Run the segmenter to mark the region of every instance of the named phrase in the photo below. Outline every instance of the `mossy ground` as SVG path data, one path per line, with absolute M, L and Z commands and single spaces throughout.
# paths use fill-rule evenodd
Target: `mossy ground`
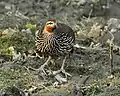
M 19 31 L 16 29 L 12 29 L 16 31 L 12 32 L 9 29 L 8 32 L 10 34 L 2 35 L 1 34 L 0 41 L 0 63 L 1 61 L 0 68 L 0 92 L 5 92 L 11 96 L 18 96 L 15 94 L 19 94 L 15 91 L 17 87 L 18 88 L 27 92 L 31 94 L 31 96 L 73 96 L 76 94 L 80 94 L 77 96 L 119 96 L 120 92 L 120 81 L 119 74 L 120 76 L 119 63 L 119 56 L 115 58 L 114 57 L 115 68 L 115 72 L 114 77 L 110 78 L 109 77 L 110 73 L 109 56 L 109 52 L 90 50 L 83 50 L 81 49 L 75 50 L 75 52 L 71 58 L 71 60 L 68 59 L 66 63 L 67 67 L 65 69 L 73 75 L 72 79 L 68 80 L 68 83 L 61 85 L 60 84 L 57 88 L 52 85 L 56 81 L 54 77 L 49 78 L 46 80 L 42 80 L 37 73 L 32 70 L 31 70 L 27 67 L 32 67 L 37 68 L 46 61 L 44 59 L 40 59 L 29 57 L 24 62 L 24 58 L 21 59 L 15 62 L 11 59 L 14 55 L 12 51 L 16 51 L 16 53 L 20 53 L 19 52 L 23 55 L 24 53 L 34 51 L 35 47 L 34 45 L 35 43 L 34 33 L 36 29 L 34 29 L 36 27 L 31 25 L 33 24 L 27 24 L 26 27 L 28 28 L 32 28 L 33 27 L 33 30 L 29 32 L 27 31 Z M 86 25 L 82 27 L 81 27 L 84 32 L 85 36 L 87 36 L 88 35 L 87 31 L 91 32 L 91 31 L 90 27 L 94 25 L 94 21 L 98 23 L 97 27 L 98 25 L 99 27 L 99 22 L 101 24 L 98 19 L 92 19 L 91 21 L 87 22 L 83 20 L 83 25 Z M 10 50 L 10 47 L 13 47 L 14 50 Z M 6 31 L 1 29 L 0 33 L 1 32 Z M 89 79 L 84 80 L 86 76 Z M 94 36 L 94 32 L 92 33 L 92 36 Z M 60 63 L 61 65 L 61 61 L 55 63 Z M 36 88 L 34 91 L 30 91 L 34 89 L 35 88 Z M 81 38 L 78 35 L 78 39 Z M 96 37 L 92 39 L 96 39 L 98 37 Z M 75 93 L 75 90 L 77 90 L 77 93 Z M 85 28 L 84 29 L 85 26 L 89 26 Z M 81 24 L 79 27 L 82 26 Z M 80 43 L 79 41 L 76 42 Z M 89 45 L 87 42 L 86 45 L 88 44 Z

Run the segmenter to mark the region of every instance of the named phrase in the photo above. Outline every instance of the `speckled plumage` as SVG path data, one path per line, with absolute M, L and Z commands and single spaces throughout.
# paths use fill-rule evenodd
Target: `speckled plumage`
M 44 32 L 44 29 L 43 31 L 44 27 L 43 29 L 38 31 L 36 38 L 36 45 L 37 53 L 41 55 L 55 56 L 59 56 L 63 55 L 62 56 L 70 53 L 73 49 L 73 45 L 75 40 L 75 36 L 73 31 L 70 27 L 65 24 L 59 23 L 56 24 L 58 25 L 54 28 L 53 28 L 52 32 L 48 33 L 50 32 Z

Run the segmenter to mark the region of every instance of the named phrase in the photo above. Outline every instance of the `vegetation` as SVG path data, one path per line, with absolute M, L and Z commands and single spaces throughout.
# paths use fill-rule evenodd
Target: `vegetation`
M 18 2 L 14 0 L 15 6 L 20 3 L 20 8 L 13 9 L 15 8 L 8 6 L 2 9 L 7 8 L 7 11 L 4 11 L 0 10 L 0 23 L 1 21 L 0 28 L 0 96 L 60 96 L 120 96 L 120 63 L 119 65 L 120 59 L 120 45 L 119 41 L 120 39 L 119 28 L 120 23 L 119 19 L 108 17 L 106 17 L 108 10 L 108 2 L 104 0 L 93 0 L 89 2 L 88 0 L 59 0 L 55 2 L 54 0 L 32 0 L 34 1 L 24 0 Z M 68 82 L 63 84 L 56 80 L 56 76 L 41 77 L 41 74 L 36 73 L 33 69 L 36 69 L 45 62 L 46 58 L 39 58 L 34 56 L 35 44 L 35 32 L 45 23 L 47 19 L 53 19 L 54 17 L 58 22 L 62 22 L 72 27 L 75 32 L 76 38 L 76 43 L 73 54 L 67 59 L 65 68 L 68 72 L 72 74 L 72 78 L 69 78 Z M 56 70 L 63 61 L 59 58 L 55 63 L 55 65 L 51 63 L 47 66 L 48 69 L 52 69 Z M 109 1 L 116 3 L 117 1 Z M 23 7 L 27 6 L 26 9 Z M 31 2 L 33 3 L 27 3 Z

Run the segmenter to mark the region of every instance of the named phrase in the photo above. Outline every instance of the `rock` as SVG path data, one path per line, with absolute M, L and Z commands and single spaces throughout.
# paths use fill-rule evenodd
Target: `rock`
M 13 27 L 23 27 L 27 21 L 30 21 L 27 19 L 31 19 L 31 17 L 32 17 L 36 18 L 34 20 L 35 23 L 43 22 L 42 23 L 46 20 L 51 18 L 52 19 L 63 20 L 67 19 L 67 22 L 68 20 L 70 24 L 72 23 L 74 24 L 79 20 L 81 20 L 81 18 L 83 15 L 87 17 L 96 16 L 114 16 L 119 17 L 119 11 L 115 11 L 120 9 L 119 7 L 119 3 L 118 1 L 116 2 L 109 0 L 108 1 L 104 0 L 75 0 L 69 1 L 71 0 L 64 0 L 56 1 L 52 0 L 48 1 L 44 0 L 30 0 L 32 1 L 26 0 L 18 0 L 20 1 L 12 0 L 7 1 L 3 0 L 5 1 L 0 1 L 0 8 L 1 6 L 0 15 L 0 19 L 1 25 L 0 23 L 0 28 Z M 75 23 L 73 23 L 74 21 Z
M 106 32 L 101 39 L 103 43 L 106 43 L 108 39 L 111 40 L 112 38 L 111 34 L 113 34 L 114 38 L 114 39 L 113 43 L 118 46 L 120 46 L 120 41 L 119 43 L 120 37 L 120 20 L 116 18 L 111 18 L 107 21 L 107 25 L 105 27 Z

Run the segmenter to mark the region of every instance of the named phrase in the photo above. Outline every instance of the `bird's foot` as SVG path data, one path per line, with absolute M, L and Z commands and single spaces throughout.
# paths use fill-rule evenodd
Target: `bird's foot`
M 63 69 L 61 68 L 60 70 L 54 71 L 53 70 L 53 75 L 54 75 L 56 79 L 59 83 L 60 84 L 66 83 L 68 80 L 68 76 L 71 77 L 72 75 L 68 73 Z M 63 74 L 65 75 L 65 77 L 62 75 Z M 61 72 L 62 74 L 60 74 Z
M 72 75 L 67 72 L 63 69 L 61 68 L 60 70 L 54 71 L 53 70 L 53 75 L 57 75 L 57 74 L 61 73 L 65 74 L 66 79 L 68 77 L 66 76 L 72 77 Z
M 30 67 L 28 68 L 35 71 L 38 73 L 42 73 L 41 72 L 45 74 L 46 76 L 47 74 L 43 65 L 41 67 L 37 69 Z
M 38 70 L 37 68 L 38 73 L 44 73 L 46 76 L 47 74 L 44 68 L 46 66 L 42 65 L 41 66 Z

